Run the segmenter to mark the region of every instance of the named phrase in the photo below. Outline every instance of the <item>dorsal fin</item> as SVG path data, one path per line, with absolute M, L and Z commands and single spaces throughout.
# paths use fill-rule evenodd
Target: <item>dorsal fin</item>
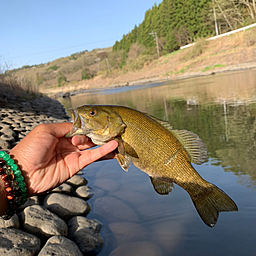
M 200 165 L 200 164 L 204 163 L 207 159 L 207 148 L 203 141 L 200 139 L 198 135 L 190 131 L 184 130 L 173 130 L 171 125 L 166 121 L 163 121 L 145 113 L 145 115 L 162 126 L 166 129 L 170 131 L 179 141 L 185 149 L 188 154 L 190 157 L 192 163 Z
M 146 113 L 144 113 L 145 115 L 153 120 L 165 128 L 169 130 L 173 129 L 172 128 L 172 127 L 169 123 L 168 121 L 164 121 L 156 118 L 155 117 L 150 115 Z
M 200 139 L 198 135 L 190 131 L 184 130 L 170 130 L 170 131 L 179 141 L 185 149 L 191 159 L 191 162 L 199 165 L 203 163 L 207 160 L 207 148 L 203 141 Z

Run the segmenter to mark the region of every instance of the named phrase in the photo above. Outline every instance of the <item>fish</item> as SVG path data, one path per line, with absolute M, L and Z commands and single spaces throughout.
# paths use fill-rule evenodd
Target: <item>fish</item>
M 191 131 L 174 129 L 169 123 L 156 118 L 148 114 L 125 106 L 109 105 L 84 105 L 76 108 L 70 109 L 73 125 L 71 131 L 65 135 L 67 138 L 77 135 L 87 135 L 95 145 L 103 145 L 112 140 L 116 140 L 118 144 L 115 157 L 124 171 L 128 171 L 132 162 L 138 168 L 149 175 L 153 187 L 158 194 L 163 195 L 168 195 L 174 187 L 174 183 L 183 188 L 189 195 L 199 215 L 205 224 L 210 227 L 214 227 L 218 220 L 219 212 L 239 211 L 236 203 L 223 191 L 213 184 L 203 179 L 191 164 L 192 163 L 200 165 L 207 160 L 207 150 L 206 146 L 199 136 Z

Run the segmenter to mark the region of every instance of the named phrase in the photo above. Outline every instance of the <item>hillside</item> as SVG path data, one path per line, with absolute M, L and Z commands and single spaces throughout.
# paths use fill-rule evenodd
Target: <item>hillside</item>
M 81 73 L 83 69 L 78 69 L 79 63 L 86 60 L 91 56 L 91 61 L 98 56 L 98 52 L 107 52 L 111 57 L 111 49 L 83 53 L 75 59 L 68 57 L 56 60 L 53 62 L 35 67 L 13 71 L 14 76 L 37 80 L 38 74 L 43 75 L 44 82 L 39 86 L 39 91 L 49 94 L 55 94 L 59 92 L 76 91 L 74 90 L 97 88 L 112 86 L 123 86 L 129 84 L 138 83 L 148 81 L 183 78 L 193 76 L 206 75 L 222 71 L 237 70 L 247 68 L 256 67 L 256 28 L 225 37 L 216 40 L 208 41 L 202 40 L 198 41 L 196 45 L 186 49 L 176 51 L 165 55 L 156 60 L 151 60 L 147 63 L 140 55 L 135 58 L 131 56 L 125 69 L 114 69 L 109 73 L 106 66 L 105 70 L 98 72 L 96 76 L 90 79 L 81 80 Z M 58 87 L 57 80 L 59 71 L 64 73 L 67 81 L 62 83 L 62 86 Z M 91 68 L 103 67 L 106 63 L 106 58 L 89 66 Z M 55 65 L 59 68 L 56 71 L 49 68 Z M 135 67 L 137 62 L 138 68 Z

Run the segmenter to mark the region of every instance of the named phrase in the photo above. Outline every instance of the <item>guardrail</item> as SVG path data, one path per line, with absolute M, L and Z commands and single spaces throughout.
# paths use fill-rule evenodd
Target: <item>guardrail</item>
M 206 39 L 207 40 L 214 40 L 225 36 L 229 36 L 230 35 L 238 32 L 245 31 L 247 29 L 254 27 L 256 27 L 256 23 L 249 25 L 245 27 L 239 29 L 233 30 L 229 32 L 216 36 Z M 180 47 L 180 49 L 184 49 L 189 47 L 195 44 L 196 43 L 193 43 Z

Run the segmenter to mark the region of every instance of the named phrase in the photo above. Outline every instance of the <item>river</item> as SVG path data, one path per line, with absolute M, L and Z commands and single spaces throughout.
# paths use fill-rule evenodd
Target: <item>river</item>
M 159 195 L 155 192 L 148 176 L 132 165 L 127 173 L 122 170 L 116 160 L 111 160 L 94 163 L 84 169 L 84 176 L 88 179 L 94 195 L 89 202 L 93 207 L 87 218 L 98 219 L 103 225 L 101 232 L 104 242 L 100 256 L 111 255 L 133 256 L 172 255 L 193 256 L 191 255 L 218 256 L 255 255 L 256 251 L 256 97 L 256 69 L 237 72 L 216 74 L 209 76 L 173 81 L 165 83 L 130 86 L 98 91 L 92 91 L 60 100 L 66 109 L 86 104 L 112 104 L 128 106 L 150 114 L 160 119 L 168 121 L 176 129 L 183 129 L 191 131 L 199 135 L 206 144 L 208 151 L 208 159 L 203 165 L 192 165 L 203 178 L 224 190 L 237 204 L 239 211 L 221 213 L 215 228 L 210 228 L 202 222 L 188 194 L 183 189 L 176 185 L 172 192 L 166 196 Z

